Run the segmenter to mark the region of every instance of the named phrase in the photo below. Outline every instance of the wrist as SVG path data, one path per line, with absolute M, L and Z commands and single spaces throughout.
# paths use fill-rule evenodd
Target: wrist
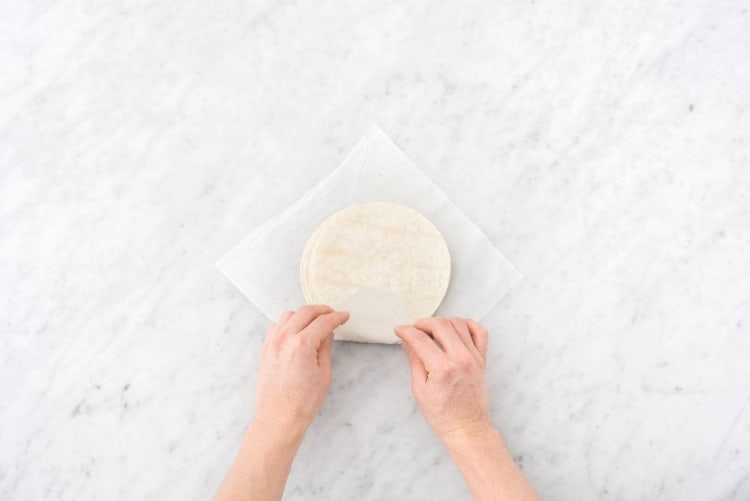
M 446 448 L 452 455 L 466 453 L 470 454 L 475 451 L 487 448 L 505 448 L 505 445 L 500 434 L 491 424 L 479 427 L 467 428 L 451 431 L 441 436 L 441 440 Z
M 511 498 L 513 499 L 536 500 L 540 499 L 519 468 L 515 463 L 499 432 L 490 426 L 483 431 L 468 436 L 452 437 L 444 442 L 451 456 L 466 482 L 474 499 L 479 501 Z
M 273 445 L 273 447 L 289 450 L 296 451 L 303 439 L 307 429 L 308 425 L 300 421 L 294 421 L 286 422 L 282 420 L 273 420 L 258 416 L 256 416 L 246 430 L 246 438 L 256 442 L 259 441 Z

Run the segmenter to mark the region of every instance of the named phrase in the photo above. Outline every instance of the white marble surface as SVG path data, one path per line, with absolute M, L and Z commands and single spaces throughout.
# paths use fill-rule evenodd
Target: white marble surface
M 525 274 L 525 279 L 485 321 L 492 334 L 489 372 L 493 415 L 519 462 L 547 500 L 744 500 L 750 498 L 750 15 L 744 1 L 525 2 L 422 2 L 50 1 L 0 1 L 0 498 L 4 500 L 209 499 L 223 476 L 252 412 L 256 361 L 265 321 L 213 266 L 214 261 L 255 226 L 290 204 L 335 166 L 373 120 L 378 123 Z M 460 477 L 417 413 L 408 392 L 406 360 L 398 347 L 338 344 L 333 389 L 293 468 L 286 495 L 289 500 L 452 500 L 468 498 Z

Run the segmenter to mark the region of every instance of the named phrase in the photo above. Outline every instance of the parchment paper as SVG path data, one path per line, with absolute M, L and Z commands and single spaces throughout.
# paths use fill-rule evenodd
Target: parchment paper
M 451 256 L 451 279 L 447 293 L 435 315 L 469 317 L 479 320 L 495 306 L 521 278 L 520 274 L 479 229 L 416 167 L 379 127 L 372 125 L 339 166 L 294 204 L 250 233 L 217 262 L 217 266 L 231 282 L 271 320 L 276 320 L 285 310 L 293 310 L 304 304 L 299 275 L 299 262 L 306 241 L 321 222 L 335 212 L 351 204 L 381 201 L 396 202 L 415 208 L 432 221 L 446 239 Z

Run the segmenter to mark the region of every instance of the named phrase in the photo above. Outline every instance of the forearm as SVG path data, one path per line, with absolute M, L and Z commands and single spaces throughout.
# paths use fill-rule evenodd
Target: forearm
M 496 430 L 492 429 L 480 435 L 469 437 L 453 437 L 445 440 L 445 444 L 450 454 L 463 476 L 472 494 L 475 501 L 518 500 L 539 500 L 540 498 L 513 460 L 500 435 Z
M 216 496 L 214 501 L 277 501 L 281 499 L 286 481 L 295 455 L 304 435 L 304 429 L 294 428 L 282 429 L 255 421 L 248 427 L 236 458 Z

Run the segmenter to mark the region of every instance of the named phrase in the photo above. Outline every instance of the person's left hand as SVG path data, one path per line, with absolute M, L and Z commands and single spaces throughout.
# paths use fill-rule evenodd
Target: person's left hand
M 306 305 L 294 312 L 290 311 L 283 314 L 278 321 L 270 326 L 261 351 L 256 396 L 256 410 L 255 421 L 282 430 L 288 434 L 303 435 L 322 405 L 331 380 L 331 345 L 334 329 L 349 319 L 348 312 L 334 310 L 326 305 Z

